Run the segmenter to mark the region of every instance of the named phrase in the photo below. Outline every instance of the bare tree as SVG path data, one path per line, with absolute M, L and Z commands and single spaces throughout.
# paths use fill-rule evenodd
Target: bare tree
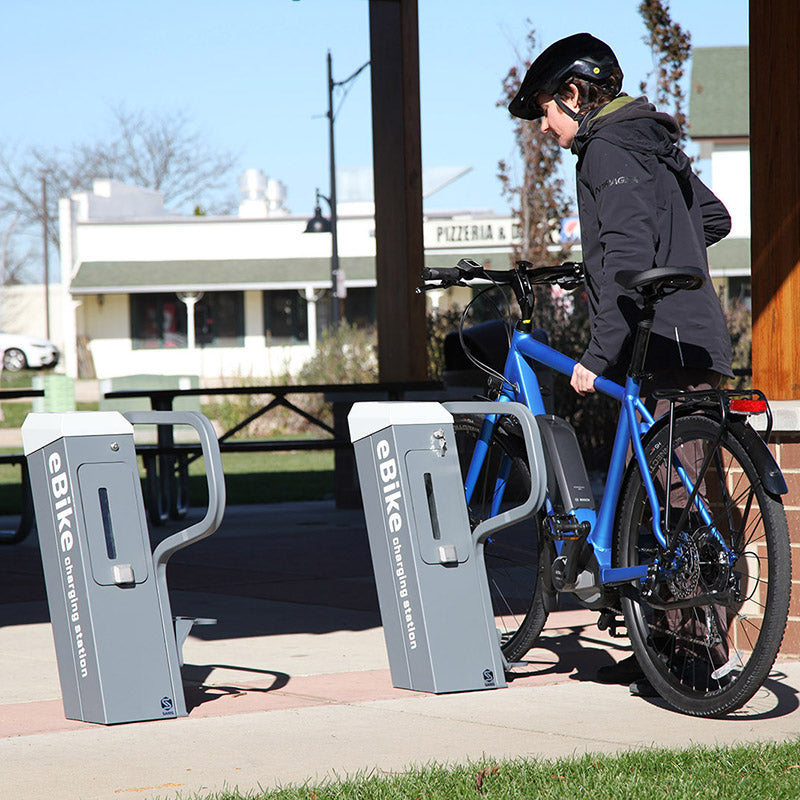
M 648 33 L 643 39 L 650 48 L 653 56 L 654 67 L 647 80 L 640 82 L 640 90 L 644 93 L 650 93 L 650 98 L 658 107 L 671 113 L 678 123 L 681 131 L 681 146 L 684 142 L 687 118 L 684 110 L 686 99 L 681 82 L 685 74 L 685 66 L 691 55 L 691 33 L 683 30 L 679 23 L 672 21 L 669 8 L 669 0 L 642 0 L 638 9 Z
M 12 211 L 7 214 L 0 213 L 0 270 L 0 286 L 21 284 L 25 282 L 27 272 L 32 259 L 32 255 L 29 248 L 24 252 L 20 252 L 18 230 L 20 219 L 20 214 Z
M 538 123 L 514 118 L 514 135 L 520 159 L 519 172 L 505 161 L 500 160 L 498 167 L 503 196 L 511 202 L 513 216 L 519 219 L 521 242 L 513 251 L 514 259 L 523 259 L 536 264 L 545 264 L 564 256 L 568 250 L 556 248 L 558 252 L 550 252 L 557 241 L 562 219 L 570 214 L 570 204 L 566 194 L 564 182 L 558 171 L 562 158 L 562 152 L 555 138 L 542 133 Z M 506 107 L 519 90 L 524 74 L 532 62 L 537 49 L 535 29 L 531 28 L 526 40 L 528 50 L 524 66 L 512 66 L 503 81 L 503 89 L 498 105 Z
M 221 213 L 222 206 L 214 207 L 215 195 L 228 183 L 236 159 L 232 154 L 213 151 L 182 111 L 159 115 L 127 110 L 120 106 L 111 110 L 115 130 L 109 137 L 90 143 L 79 143 L 64 149 L 47 150 L 33 147 L 21 154 L 8 148 L 0 148 L 0 215 L 8 217 L 18 214 L 21 228 L 36 226 L 41 230 L 44 223 L 41 186 L 42 175 L 47 181 L 47 205 L 48 239 L 57 248 L 59 244 L 57 200 L 91 188 L 93 179 L 108 178 L 163 192 L 167 206 L 176 209 L 201 205 Z

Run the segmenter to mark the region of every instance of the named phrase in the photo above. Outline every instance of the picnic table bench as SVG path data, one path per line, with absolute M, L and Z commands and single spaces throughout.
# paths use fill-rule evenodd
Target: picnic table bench
M 0 529 L 0 544 L 15 544 L 25 539 L 33 528 L 35 522 L 31 489 L 26 459 L 24 453 L 0 454 L 0 464 L 18 465 L 20 469 L 21 489 L 20 515 L 16 528 L 12 529 Z M 44 389 L 20 388 L 18 389 L 0 389 L 0 401 L 44 397 Z

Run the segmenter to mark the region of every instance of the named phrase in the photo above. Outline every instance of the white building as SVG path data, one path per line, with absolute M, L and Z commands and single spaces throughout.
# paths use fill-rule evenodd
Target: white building
M 750 304 L 750 184 L 749 121 L 749 48 L 745 46 L 733 47 L 694 48 L 692 58 L 689 128 L 689 135 L 699 146 L 699 158 L 710 160 L 710 175 L 704 172 L 701 176 L 725 204 L 731 214 L 732 228 L 730 235 L 709 250 L 709 259 L 712 273 L 718 286 L 724 288 L 724 298 L 739 298 Z
M 95 181 L 93 191 L 61 200 L 60 213 L 64 306 L 64 368 L 69 375 L 78 375 L 79 346 L 89 353 L 98 379 L 133 374 L 195 374 L 205 378 L 251 376 L 270 380 L 295 372 L 313 351 L 318 336 L 328 326 L 331 306 L 331 235 L 305 233 L 308 218 L 288 215 L 282 207 L 280 187 L 253 172 L 243 175 L 244 196 L 238 217 L 188 217 L 168 214 L 158 193 L 107 181 Z M 464 256 L 507 264 L 514 228 L 513 220 L 484 213 L 431 215 L 423 224 L 428 265 L 451 265 Z M 339 203 L 338 250 L 347 292 L 344 307 L 346 320 L 362 326 L 375 323 L 375 241 L 372 203 Z

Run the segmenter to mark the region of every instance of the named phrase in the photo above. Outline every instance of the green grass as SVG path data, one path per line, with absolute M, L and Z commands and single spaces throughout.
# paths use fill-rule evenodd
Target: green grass
M 800 795 L 800 744 L 795 742 L 786 744 L 767 744 L 714 748 L 695 747 L 684 751 L 660 750 L 641 750 L 613 756 L 591 755 L 555 760 L 518 759 L 507 761 L 490 760 L 453 767 L 432 766 L 394 773 L 375 773 L 342 780 L 242 794 L 235 790 L 191 795 L 196 800 L 456 800 L 463 798 L 495 800 L 573 800 L 578 797 L 596 800 L 628 800 L 633 797 L 654 800 L 752 800 L 759 798 L 794 800 Z
M 9 429 L 20 428 L 27 415 L 32 411 L 32 402 L 23 400 L 15 401 L 6 400 L 2 404 L 2 411 L 3 417 L 0 421 L 0 428 L 5 428 Z
M 222 455 L 222 464 L 225 477 L 227 501 L 229 505 L 315 500 L 332 496 L 334 489 L 334 451 L 286 451 L 280 452 L 226 453 Z M 193 506 L 205 504 L 206 492 L 205 470 L 202 460 L 190 464 L 190 497 Z
M 36 370 L 26 369 L 15 372 L 10 372 L 4 369 L 0 375 L 0 387 L 5 389 L 16 388 L 29 388 L 32 386 L 33 378 L 38 375 L 43 375 L 52 374 L 52 370 Z
M 3 402 L 2 407 L 3 418 L 0 422 L 0 428 L 12 429 L 21 427 L 27 415 L 32 411 L 33 405 L 32 401 L 22 400 L 8 400 Z M 78 402 L 76 405 L 76 410 L 81 411 L 97 411 L 98 403 L 88 403 Z
M 334 489 L 334 451 L 289 451 L 270 453 L 226 453 L 221 457 L 225 476 L 227 505 L 315 500 L 332 497 Z M 18 514 L 21 506 L 20 470 L 18 466 L 0 465 L 0 514 Z M 190 498 L 192 506 L 201 507 L 207 502 L 205 471 L 202 459 L 190 464 Z M 20 451 L 14 448 L 4 448 L 1 453 L 14 453 Z

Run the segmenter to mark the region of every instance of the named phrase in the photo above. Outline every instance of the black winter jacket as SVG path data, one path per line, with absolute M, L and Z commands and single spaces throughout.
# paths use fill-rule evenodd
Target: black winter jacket
M 620 270 L 643 270 L 658 266 L 689 266 L 708 270 L 706 248 L 728 235 L 731 220 L 723 204 L 692 171 L 688 157 L 677 147 L 678 127 L 673 117 L 659 112 L 644 98 L 634 99 L 624 95 L 588 115 L 581 123 L 571 148 L 577 155 L 577 194 L 591 325 L 591 341 L 579 362 L 596 374 L 621 379 L 627 367 L 637 318 L 637 293 L 624 291 L 614 279 Z M 651 371 L 679 367 L 713 370 L 731 376 L 731 342 L 720 304 L 710 278 L 699 291 L 681 291 L 663 300 L 657 307 L 646 367 Z

